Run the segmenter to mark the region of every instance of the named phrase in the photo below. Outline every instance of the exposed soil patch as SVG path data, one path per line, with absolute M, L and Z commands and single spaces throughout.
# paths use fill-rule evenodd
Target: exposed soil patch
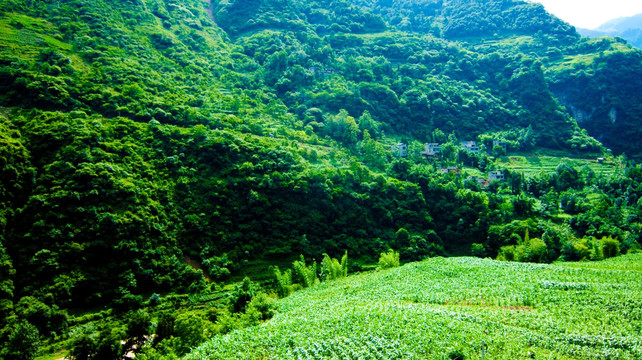
M 203 272 L 203 276 L 208 282 L 212 282 L 212 279 L 202 267 L 200 262 L 188 256 L 185 256 L 184 259 L 185 263 L 195 270 L 200 270 Z
M 207 3 L 208 3 L 207 12 L 209 16 L 214 23 L 216 23 L 215 19 L 214 18 L 213 11 L 213 7 L 212 0 L 208 0 Z

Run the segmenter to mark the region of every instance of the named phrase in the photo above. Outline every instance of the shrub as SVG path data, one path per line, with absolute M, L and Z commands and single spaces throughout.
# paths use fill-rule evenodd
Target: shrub
M 561 251 L 561 257 L 566 261 L 578 261 L 588 259 L 590 258 L 590 250 L 588 246 L 588 239 L 584 238 L 582 239 L 576 239 L 570 240 L 563 245 Z
M 220 281 L 225 280 L 229 278 L 231 274 L 229 267 L 234 263 L 227 257 L 229 256 L 225 253 L 221 256 L 214 256 L 206 258 L 202 261 L 202 265 L 205 270 L 210 277 L 216 281 Z M 201 256 L 204 256 L 205 250 L 201 252 Z
M 592 237 L 588 243 L 589 249 L 589 256 L 590 260 L 597 261 L 603 260 L 604 258 L 603 250 L 600 241 Z
M 126 345 L 127 348 L 132 349 L 139 349 L 144 344 L 145 340 L 145 335 L 151 334 L 151 317 L 146 311 L 142 310 L 138 310 L 128 316 L 126 334 L 128 339 Z
M 174 330 L 176 315 L 173 313 L 164 313 L 160 315 L 156 328 L 156 336 L 154 339 L 154 343 L 157 344 L 163 340 L 175 335 Z
M 246 312 L 255 311 L 259 312 L 259 320 L 267 320 L 273 317 L 275 312 L 274 309 L 275 299 L 262 292 L 261 292 L 254 296 L 248 305 Z
M 251 282 L 251 280 L 246 276 L 243 281 L 240 285 L 237 285 L 235 290 L 231 296 L 230 303 L 231 311 L 234 313 L 240 313 L 245 311 L 247 306 L 257 291 L 257 285 Z
M 174 327 L 174 332 L 181 341 L 181 345 L 180 352 L 184 354 L 192 348 L 200 344 L 209 338 L 215 333 L 213 324 L 195 312 L 187 312 L 181 314 L 176 317 Z
M 242 327 L 241 319 L 239 318 L 239 314 L 231 314 L 226 311 L 220 315 L 218 320 L 216 324 L 216 332 L 222 334 L 226 334 L 234 330 L 239 329 Z M 244 319 L 246 321 L 248 320 Z
M 27 322 L 21 322 L 11 328 L 8 338 L 7 346 L 4 350 L 0 350 L 0 355 L 5 355 L 4 359 L 29 360 L 34 359 L 40 345 L 41 338 L 37 328 L 33 325 Z
M 159 305 L 161 301 L 160 295 L 156 293 L 153 293 L 148 300 L 149 305 L 153 307 Z
M 523 254 L 523 258 L 520 258 L 519 261 L 526 262 L 532 262 L 539 263 L 546 262 L 547 256 L 547 247 L 546 243 L 542 240 L 538 238 L 533 238 L 528 241 L 528 243 L 523 244 L 524 249 Z
M 324 253 L 324 257 L 321 263 L 321 275 L 323 280 L 331 280 L 347 276 L 348 256 L 346 251 L 343 256 L 340 263 L 336 258 L 330 258 L 330 256 Z
M 84 326 L 73 331 L 70 337 L 68 357 L 73 360 L 89 359 L 96 351 L 97 345 L 97 334 L 91 326 Z
M 296 290 L 292 283 L 292 271 L 289 269 L 287 269 L 282 273 L 278 266 L 272 267 L 272 271 L 276 279 L 276 287 L 277 295 L 281 298 L 288 296 Z
M 317 264 L 313 261 L 311 265 L 307 266 L 303 255 L 301 255 L 299 260 L 293 262 L 294 274 L 296 278 L 302 285 L 305 288 L 313 286 L 319 283 L 319 280 L 317 276 Z
M 500 248 L 500 251 L 497 257 L 497 260 L 504 261 L 515 261 L 517 260 L 516 251 L 516 246 L 512 245 L 508 245 L 510 246 L 504 246 Z
M 548 257 L 547 245 L 544 241 L 538 238 L 530 239 L 527 233 L 523 242 L 518 245 L 505 246 L 501 248 L 497 258 L 498 260 L 507 261 L 530 262 L 540 263 L 547 261 Z
M 100 331 L 92 325 L 84 325 L 73 330 L 70 338 L 69 349 L 69 353 L 68 357 L 73 360 L 81 360 L 89 359 L 100 360 L 119 359 L 126 349 L 121 344 L 121 340 L 127 337 L 125 333 L 117 329 L 106 328 Z
M 603 237 L 600 242 L 602 251 L 604 258 L 609 258 L 614 257 L 620 254 L 620 242 L 617 240 L 610 237 Z
M 391 249 L 386 252 L 380 254 L 379 263 L 378 269 L 382 270 L 385 269 L 397 267 L 399 266 L 399 252 L 398 252 Z

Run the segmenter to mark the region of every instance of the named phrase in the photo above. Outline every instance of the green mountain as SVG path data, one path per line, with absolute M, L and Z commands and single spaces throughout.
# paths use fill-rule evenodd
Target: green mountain
M 582 39 L 571 26 L 547 14 L 540 5 L 519 1 L 259 1 L 138 0 L 110 2 L 99 0 L 0 0 L 0 319 L 0 357 L 11 359 L 30 353 L 37 341 L 98 340 L 86 323 L 107 316 L 117 317 L 158 302 L 159 295 L 189 294 L 206 298 L 258 266 L 268 288 L 267 265 L 289 263 L 301 253 L 310 259 L 349 253 L 359 271 L 391 247 L 400 251 L 403 262 L 448 254 L 474 254 L 523 261 L 598 259 L 639 247 L 642 177 L 638 167 L 611 153 L 640 156 L 641 52 L 616 39 Z M 513 169 L 517 158 L 505 158 L 506 151 L 519 154 L 537 176 L 526 177 Z M 536 152 L 580 158 L 545 167 Z M 249 284 L 236 293 L 238 314 L 252 291 Z M 441 143 L 441 153 L 424 158 L 424 143 Z M 477 140 L 482 152 L 465 151 L 460 142 Z M 390 149 L 400 143 L 409 146 L 405 157 Z M 489 170 L 506 181 L 486 182 Z M 83 312 L 102 307 L 110 309 L 86 317 Z M 219 323 L 221 334 L 232 328 Z M 231 319 L 209 313 L 210 319 Z
M 494 1 L 481 3 L 476 1 L 375 2 L 259 2 L 214 3 L 214 15 L 218 23 L 248 55 L 258 60 L 267 72 L 265 83 L 275 87 L 286 105 L 302 109 L 316 107 L 333 112 L 343 108 L 356 118 L 366 109 L 377 120 L 399 132 L 423 138 L 435 127 L 463 138 L 475 136 L 482 132 L 532 126 L 536 131 L 538 144 L 549 147 L 563 146 L 577 129 L 574 118 L 593 136 L 615 151 L 635 155 L 639 152 L 638 133 L 639 112 L 636 108 L 637 88 L 641 84 L 638 75 L 640 62 L 639 53 L 614 40 L 594 41 L 580 38 L 571 26 L 549 15 L 540 5 L 518 1 Z M 345 89 L 338 104 L 325 96 L 330 82 Z M 281 52 L 290 53 L 282 70 L 268 62 L 268 56 Z M 310 79 L 310 69 L 331 67 L 332 79 Z M 334 58 L 319 57 L 315 51 L 329 45 L 334 51 Z M 370 74 L 367 70 L 377 61 L 390 71 Z M 621 89 L 619 76 L 626 76 L 631 89 Z M 260 46 L 277 38 L 282 38 L 279 45 Z M 462 93 L 473 102 L 468 104 L 457 98 Z M 425 100 L 418 100 L 416 90 L 425 95 Z

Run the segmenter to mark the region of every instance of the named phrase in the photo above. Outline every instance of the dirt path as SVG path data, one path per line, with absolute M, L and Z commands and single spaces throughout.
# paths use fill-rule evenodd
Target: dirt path
M 196 260 L 195 260 L 188 256 L 184 256 L 184 260 L 186 264 L 187 264 L 191 267 L 196 270 L 200 270 L 203 272 L 203 276 L 207 281 L 212 282 L 212 280 L 202 268 L 201 263 Z
M 213 9 L 212 0 L 209 0 L 207 1 L 208 5 L 207 12 L 209 16 L 214 23 L 216 23 L 213 13 Z

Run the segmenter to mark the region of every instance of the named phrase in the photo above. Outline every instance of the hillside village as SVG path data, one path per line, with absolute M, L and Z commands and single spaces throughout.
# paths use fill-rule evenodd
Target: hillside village
M 476 181 L 483 188 L 487 188 L 492 181 L 505 181 L 505 175 L 503 171 L 497 170 L 488 171 L 488 176 L 484 178 L 470 176 L 468 179 Z M 424 143 L 424 151 L 418 152 L 428 160 L 435 160 L 442 151 L 442 144 L 436 143 Z M 471 154 L 478 154 L 482 153 L 482 146 L 476 141 L 472 140 L 460 141 L 460 149 Z M 508 145 L 505 141 L 497 140 L 492 140 L 491 152 L 486 154 L 490 155 L 497 154 L 506 155 L 508 149 Z M 402 158 L 408 157 L 408 144 L 400 142 L 395 144 L 390 148 L 395 157 Z M 439 168 L 439 172 L 446 174 L 450 174 L 461 175 L 461 168 L 458 166 L 451 166 Z M 501 149 L 501 151 L 496 150 Z

